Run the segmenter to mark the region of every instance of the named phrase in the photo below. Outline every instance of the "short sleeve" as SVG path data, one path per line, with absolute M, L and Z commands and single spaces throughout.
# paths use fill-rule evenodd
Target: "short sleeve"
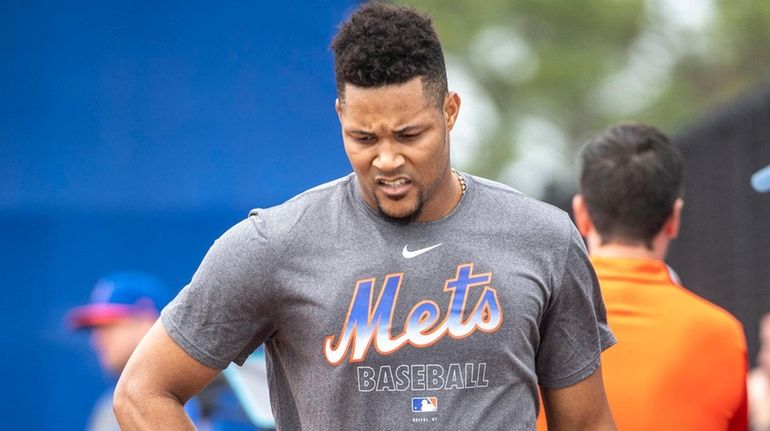
M 536 362 L 536 369 L 540 386 L 547 388 L 560 388 L 573 385 L 592 375 L 599 365 L 601 352 L 613 345 L 616 341 L 607 324 L 606 312 L 597 278 L 589 259 L 583 242 L 576 229 L 570 224 L 570 232 L 563 259 L 563 267 L 560 277 L 555 277 L 556 283 L 540 324 L 540 342 Z
M 224 369 L 232 362 L 242 364 L 251 352 L 257 348 L 272 332 L 274 302 L 270 270 L 275 247 L 264 233 L 262 223 L 257 216 L 252 216 L 236 225 L 215 241 L 195 273 L 191 281 L 161 313 L 161 321 L 172 339 L 189 354 L 198 361 L 213 368 Z

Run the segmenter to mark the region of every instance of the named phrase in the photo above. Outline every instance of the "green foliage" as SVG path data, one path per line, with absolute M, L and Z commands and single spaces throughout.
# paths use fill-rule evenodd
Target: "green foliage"
M 497 129 L 486 134 L 471 158 L 461 161 L 462 167 L 478 174 L 504 180 L 506 168 L 532 148 L 532 143 L 522 142 L 519 131 L 523 118 L 534 115 L 546 119 L 561 130 L 567 141 L 564 171 L 568 171 L 577 149 L 590 136 L 611 123 L 629 119 L 651 123 L 672 135 L 716 106 L 727 102 L 766 80 L 770 63 L 770 2 L 745 0 L 702 0 L 707 12 L 699 25 L 691 25 L 690 10 L 677 17 L 668 7 L 678 0 L 487 0 L 411 0 L 403 2 L 431 14 L 445 50 L 483 90 L 499 118 Z

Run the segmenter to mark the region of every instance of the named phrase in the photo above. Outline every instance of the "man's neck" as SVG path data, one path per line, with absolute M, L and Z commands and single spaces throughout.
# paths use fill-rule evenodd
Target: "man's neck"
M 624 258 L 645 259 L 664 260 L 668 246 L 668 241 L 659 236 L 653 239 L 652 245 L 652 249 L 648 248 L 645 244 L 641 243 L 630 244 L 615 242 L 602 243 L 601 238 L 597 235 L 588 235 L 587 240 L 588 249 L 591 257 L 601 257 Z

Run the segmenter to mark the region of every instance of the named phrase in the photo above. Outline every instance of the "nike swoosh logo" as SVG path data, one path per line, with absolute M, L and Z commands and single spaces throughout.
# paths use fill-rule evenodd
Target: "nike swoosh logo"
M 442 245 L 442 243 L 439 243 L 439 244 L 413 251 L 409 251 L 407 247 L 409 246 L 405 245 L 402 251 L 402 256 L 407 259 L 413 258 Z

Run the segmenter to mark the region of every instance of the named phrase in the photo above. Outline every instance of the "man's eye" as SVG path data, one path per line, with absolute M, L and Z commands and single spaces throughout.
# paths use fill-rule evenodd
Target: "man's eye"
M 372 143 L 377 139 L 373 136 L 356 136 L 352 137 L 358 142 L 363 143 Z
M 411 140 L 415 139 L 420 136 L 420 133 L 414 133 L 410 134 L 400 134 L 399 137 L 402 140 Z

